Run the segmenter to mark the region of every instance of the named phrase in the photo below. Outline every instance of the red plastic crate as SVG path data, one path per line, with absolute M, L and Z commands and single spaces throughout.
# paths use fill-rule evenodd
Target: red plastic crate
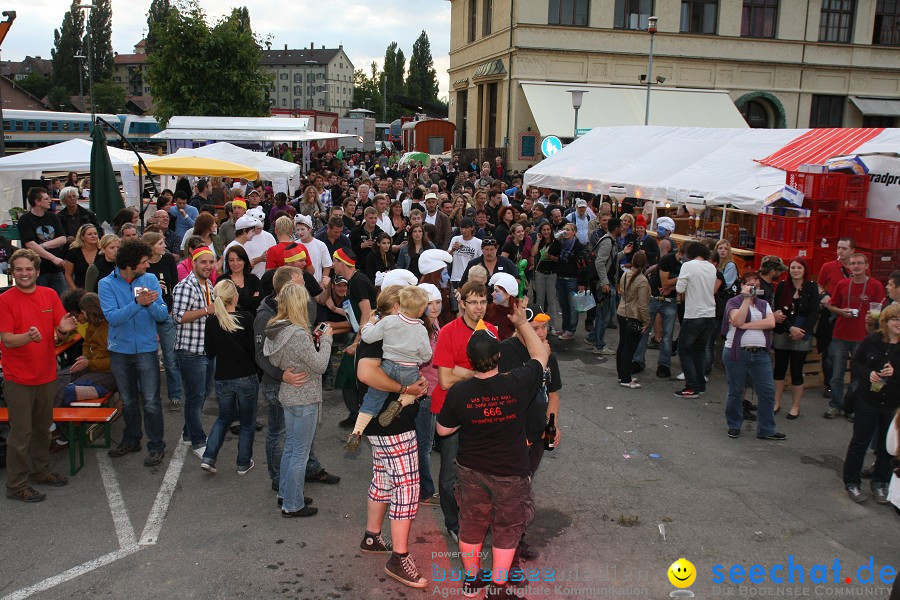
M 869 268 L 871 276 L 884 282 L 893 271 L 900 269 L 900 249 L 862 250 L 869 257 Z
M 851 237 L 859 246 L 867 248 L 890 249 L 900 249 L 900 222 L 866 218 L 841 218 L 840 223 L 840 237 Z
M 818 200 L 844 200 L 848 195 L 862 199 L 864 204 L 869 184 L 869 177 L 862 175 L 851 175 L 840 173 L 803 173 L 789 170 L 786 174 L 786 184 L 804 193 L 804 205 L 807 199 Z
M 810 272 L 809 274 L 811 279 L 817 279 L 824 264 L 835 259 L 836 255 L 834 248 L 824 248 L 814 247 L 812 254 L 812 262 L 808 261 Z
M 812 226 L 813 222 L 811 217 L 799 217 L 783 216 L 764 213 L 758 213 L 757 238 L 786 243 L 802 243 L 812 241 Z
M 838 212 L 822 212 L 818 213 L 813 213 L 811 217 L 813 221 L 811 236 L 811 240 L 818 246 L 822 238 L 830 239 L 839 237 L 841 220 Z
M 812 260 L 814 244 L 810 243 L 784 243 L 757 238 L 754 251 L 755 255 L 754 266 L 758 269 L 764 256 L 774 255 L 780 257 L 786 264 L 795 257 L 802 256 L 808 260 Z

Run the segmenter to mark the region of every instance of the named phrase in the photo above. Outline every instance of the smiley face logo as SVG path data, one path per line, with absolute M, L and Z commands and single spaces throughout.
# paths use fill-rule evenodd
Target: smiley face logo
M 692 563 L 684 558 L 680 558 L 669 567 L 667 574 L 671 584 L 678 588 L 689 588 L 694 582 L 697 574 L 696 569 Z

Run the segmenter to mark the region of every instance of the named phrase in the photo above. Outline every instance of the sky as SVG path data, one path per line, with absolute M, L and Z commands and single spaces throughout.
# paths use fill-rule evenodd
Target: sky
M 271 33 L 272 48 L 300 49 L 314 43 L 318 47 L 335 48 L 341 43 L 354 66 L 367 72 L 373 59 L 381 66 L 386 46 L 394 41 L 398 43 L 408 61 L 415 41 L 423 29 L 427 32 L 437 75 L 440 97 L 448 96 L 448 78 L 450 34 L 450 2 L 446 0 L 417 0 L 413 2 L 394 0 L 365 1 L 349 0 L 235 0 L 200 0 L 200 4 L 211 21 L 231 12 L 234 6 L 247 6 L 254 31 L 263 37 Z M 5 0 L 0 9 L 17 11 L 17 17 L 1 48 L 0 59 L 18 61 L 29 55 L 49 59 L 53 41 L 53 30 L 61 27 L 63 16 L 71 3 L 65 0 Z M 113 13 L 112 40 L 114 52 L 128 54 L 146 32 L 146 15 L 151 0 L 112 0 Z

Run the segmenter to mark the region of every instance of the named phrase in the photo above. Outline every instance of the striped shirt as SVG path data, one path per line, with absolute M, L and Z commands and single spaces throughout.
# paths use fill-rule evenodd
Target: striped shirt
M 197 354 L 205 354 L 205 345 L 204 340 L 207 315 L 188 323 L 182 323 L 184 312 L 203 309 L 215 299 L 213 286 L 208 279 L 201 285 L 193 270 L 187 277 L 176 285 L 173 291 L 173 304 L 172 313 L 176 326 L 176 338 L 175 349 Z

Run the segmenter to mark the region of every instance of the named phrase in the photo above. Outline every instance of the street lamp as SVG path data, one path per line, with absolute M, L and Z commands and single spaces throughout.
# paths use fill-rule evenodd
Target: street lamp
M 85 56 L 80 54 L 72 57 L 79 61 L 79 90 L 81 109 L 83 112 L 84 108 L 83 80 L 83 75 L 84 67 L 83 62 L 86 58 Z
M 573 140 L 578 138 L 578 113 L 582 104 L 583 96 L 588 91 L 584 90 L 571 89 L 566 91 L 572 95 L 572 104 L 574 111 L 574 131 Z
M 87 53 L 88 63 L 89 85 L 89 93 L 91 100 L 91 127 L 92 129 L 95 119 L 95 106 L 93 100 L 93 68 L 92 64 L 91 33 L 89 22 L 88 21 L 86 40 L 87 38 Z M 96 5 L 90 4 L 80 4 L 77 8 L 89 11 L 96 8 Z M 88 19 L 91 17 L 88 14 Z
M 657 23 L 658 19 L 654 16 L 650 16 L 648 19 L 648 28 L 647 30 L 650 34 L 650 44 L 648 68 L 647 81 L 646 101 L 645 108 L 645 126 L 649 125 L 650 103 L 650 95 L 653 78 L 652 77 L 653 55 L 653 47 L 655 34 L 657 31 Z

